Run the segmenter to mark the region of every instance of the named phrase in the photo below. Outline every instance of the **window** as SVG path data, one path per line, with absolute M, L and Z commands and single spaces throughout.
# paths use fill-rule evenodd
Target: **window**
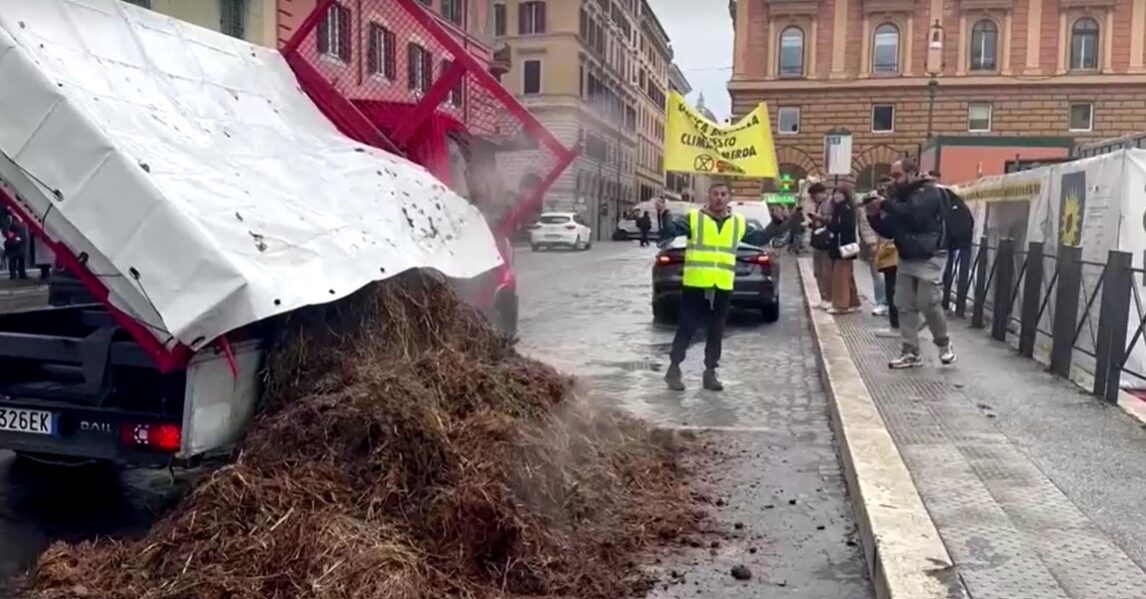
M 874 73 L 889 74 L 898 73 L 899 31 L 895 24 L 885 23 L 876 28 L 873 39 L 873 63 L 872 68 Z
M 429 90 L 433 76 L 433 68 L 432 57 L 426 49 L 415 43 L 411 42 L 408 44 L 407 63 L 408 89 L 423 95 Z
M 348 63 L 351 59 L 351 36 L 350 32 L 351 18 L 349 9 L 335 1 L 329 8 L 325 17 L 318 23 L 316 39 L 319 53 L 337 58 Z
M 800 107 L 781 107 L 778 109 L 777 122 L 777 129 L 779 134 L 795 134 L 799 132 L 800 120 Z
M 1070 66 L 1071 70 L 1090 70 L 1098 68 L 1098 54 L 1099 30 L 1097 21 L 1089 17 L 1083 17 L 1074 22 L 1071 31 Z
M 451 106 L 457 107 L 461 107 L 463 102 L 463 92 L 462 83 L 460 82 L 452 88 L 448 96 L 448 101 Z M 443 75 L 448 72 L 453 65 L 452 60 L 441 60 L 441 72 Z
M 225 34 L 236 38 L 243 39 L 245 35 L 245 28 L 247 0 L 220 0 L 220 31 Z
M 991 103 L 971 103 L 968 107 L 968 131 L 973 132 L 989 132 L 991 129 L 992 107 Z
M 800 77 L 804 75 L 804 34 L 800 28 L 792 26 L 783 30 L 779 42 L 779 77 Z
M 441 15 L 447 20 L 459 26 L 463 25 L 464 17 L 464 0 L 441 0 Z
M 539 1 L 528 1 L 520 4 L 518 8 L 518 32 L 521 35 L 534 34 L 541 34 L 546 32 L 546 6 L 545 2 Z
M 1093 104 L 1089 103 L 1074 103 L 1070 105 L 1069 114 L 1069 129 L 1072 131 L 1091 131 L 1093 124 Z
M 987 19 L 982 19 L 973 25 L 971 35 L 971 71 L 994 71 L 997 67 L 998 30 L 994 21 Z
M 523 62 L 523 94 L 530 95 L 541 93 L 542 84 L 541 83 L 541 60 L 527 60 Z
M 369 28 L 369 34 L 367 48 L 367 70 L 370 75 L 381 75 L 392 82 L 396 77 L 395 37 L 393 32 L 378 23 L 370 23 Z
M 873 105 L 871 116 L 871 128 L 872 132 L 894 132 L 894 105 Z
M 494 32 L 495 36 L 505 36 L 507 33 L 507 18 L 506 5 L 502 4 L 494 4 Z

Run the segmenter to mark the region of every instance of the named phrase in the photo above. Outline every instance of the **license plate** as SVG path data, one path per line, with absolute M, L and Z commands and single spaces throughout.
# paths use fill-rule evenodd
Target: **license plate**
M 20 432 L 25 433 L 47 435 L 53 434 L 52 427 L 53 421 L 51 412 L 11 408 L 0 408 L 0 431 Z
M 561 236 L 558 234 L 549 234 L 544 237 L 547 239 L 559 239 Z
M 735 273 L 739 275 L 749 274 L 751 271 L 751 265 L 737 264 Z

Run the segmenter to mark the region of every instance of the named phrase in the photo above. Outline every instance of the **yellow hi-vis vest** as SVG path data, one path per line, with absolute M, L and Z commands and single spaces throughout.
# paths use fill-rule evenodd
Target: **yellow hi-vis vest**
M 690 210 L 689 215 L 689 237 L 686 247 L 683 274 L 683 286 L 695 288 L 713 288 L 732 291 L 734 283 L 737 248 L 746 231 L 746 224 L 744 216 L 740 214 L 732 214 L 721 228 L 717 226 L 717 221 L 700 210 Z

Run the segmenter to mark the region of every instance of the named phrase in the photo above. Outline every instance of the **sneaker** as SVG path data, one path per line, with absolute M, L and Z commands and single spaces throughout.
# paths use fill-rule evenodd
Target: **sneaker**
M 953 348 L 953 344 L 949 342 L 946 346 L 940 347 L 939 358 L 942 364 L 947 365 L 953 364 L 957 358 Z
M 888 365 L 890 369 L 908 369 L 922 366 L 923 363 L 918 353 L 908 351 L 904 351 L 901 356 L 890 361 Z
M 883 304 L 879 304 L 873 309 L 871 313 L 874 316 L 886 316 L 888 313 L 889 307 Z
M 900 338 L 901 334 L 898 330 L 894 329 L 886 328 L 888 329 L 879 329 L 874 332 L 875 337 L 880 338 Z
M 685 391 L 685 386 L 683 383 L 681 370 L 678 364 L 671 364 L 667 370 L 664 379 L 669 389 L 675 391 Z
M 706 369 L 703 375 L 703 387 L 708 390 L 713 391 L 721 391 L 725 388 L 718 377 L 715 369 Z
M 840 309 L 831 307 L 827 309 L 827 313 L 831 315 L 842 315 L 850 313 L 848 309 Z

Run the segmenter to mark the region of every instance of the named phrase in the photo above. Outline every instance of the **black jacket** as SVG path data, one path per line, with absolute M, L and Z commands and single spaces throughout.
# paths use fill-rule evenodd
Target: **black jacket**
M 832 236 L 832 244 L 829 248 L 829 257 L 834 260 L 842 259 L 840 247 L 857 242 L 857 226 L 855 208 L 846 202 L 834 205 L 827 227 Z M 847 259 L 855 259 L 854 255 Z
M 943 220 L 944 200 L 942 193 L 933 182 L 921 180 L 896 189 L 890 198 L 884 201 L 878 215 L 869 217 L 869 221 L 876 233 L 885 238 L 893 240 L 900 258 L 904 260 L 927 260 L 938 254 L 945 244 Z
M 740 242 L 759 247 L 764 247 L 768 245 L 772 236 L 753 224 L 756 221 L 746 221 L 746 233 Z M 683 236 L 687 237 L 690 233 L 690 226 L 688 214 L 676 216 L 665 229 L 662 235 L 662 239 L 672 239 L 676 237 Z M 728 219 L 726 218 L 717 222 L 723 223 Z

